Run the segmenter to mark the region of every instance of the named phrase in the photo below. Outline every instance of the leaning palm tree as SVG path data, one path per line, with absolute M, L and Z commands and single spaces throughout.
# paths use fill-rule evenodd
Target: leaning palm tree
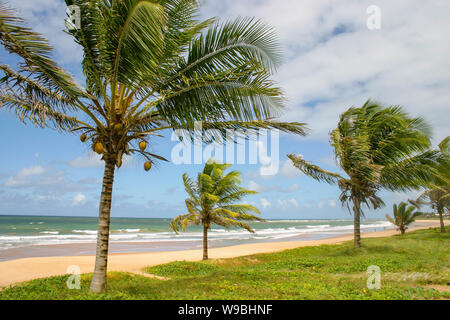
M 393 225 L 397 226 L 402 235 L 407 231 L 409 225 L 414 222 L 416 217 L 423 213 L 416 211 L 416 207 L 412 205 L 408 206 L 408 204 L 402 201 L 398 206 L 395 203 L 393 206 L 393 212 L 394 218 L 388 215 L 386 215 L 387 220 L 393 224 Z
M 398 106 L 385 107 L 368 100 L 362 107 L 358 108 L 353 107 L 341 115 L 337 128 L 330 133 L 332 146 L 334 147 L 335 157 L 340 167 L 347 176 L 327 171 L 306 161 L 300 156 L 294 154 L 288 155 L 294 165 L 304 173 L 319 181 L 337 185 L 341 189 L 340 201 L 354 214 L 354 248 L 361 247 L 360 232 L 360 218 L 364 214 L 361 206 L 365 205 L 369 208 L 377 209 L 385 204 L 378 194 L 379 189 L 398 191 L 417 190 L 429 183 L 440 179 L 438 166 L 447 161 L 442 153 L 437 150 L 430 150 L 430 130 L 424 121 L 420 118 L 412 118 Z
M 213 223 L 227 228 L 232 227 L 238 227 L 243 228 L 253 233 L 255 231 L 245 222 L 254 220 L 261 221 L 265 220 L 250 213 L 252 212 L 259 214 L 259 210 L 254 206 L 247 204 L 237 204 L 235 203 L 247 195 L 256 194 L 256 191 L 248 190 L 240 187 L 241 179 L 241 174 L 237 171 L 233 171 L 225 175 L 225 170 L 231 166 L 227 164 L 221 164 L 210 160 L 205 166 L 202 172 L 198 174 L 197 181 L 193 181 L 184 173 L 183 178 L 185 189 L 189 196 L 185 201 L 188 213 L 177 217 L 170 222 L 170 228 L 178 233 L 181 227 L 184 231 L 190 225 L 203 225 L 203 260 L 208 260 L 208 231 Z
M 421 207 L 423 205 L 427 205 L 429 206 L 438 213 L 440 220 L 440 224 L 441 232 L 445 234 L 444 213 L 450 211 L 450 169 L 447 165 L 449 163 L 444 163 L 442 167 L 439 169 L 444 178 L 441 182 L 443 183 L 434 185 L 424 192 L 415 200 L 410 200 L 411 203 L 417 207 Z M 450 156 L 450 136 L 442 141 L 439 145 L 440 150 L 448 159 Z
M 196 121 L 203 121 L 202 129 L 244 129 L 248 135 L 255 134 L 259 128 L 273 128 L 304 135 L 304 124 L 278 122 L 273 119 L 283 111 L 284 103 L 282 92 L 271 79 L 281 57 L 274 30 L 262 22 L 247 18 L 243 18 L 221 24 L 213 20 L 197 21 L 198 1 L 192 0 L 66 0 L 67 5 L 77 5 L 81 14 L 80 25 L 68 31 L 83 50 L 82 68 L 86 82 L 84 87 L 77 84 L 69 74 L 52 59 L 52 49 L 42 36 L 25 27 L 22 20 L 10 9 L 0 6 L 0 40 L 5 49 L 23 60 L 16 68 L 4 65 L 0 67 L 4 75 L 0 81 L 0 107 L 14 110 L 24 122 L 30 120 L 39 125 L 78 132 L 82 141 L 90 144 L 93 150 L 102 155 L 105 167 L 99 210 L 98 231 L 95 267 L 90 289 L 97 293 L 105 290 L 108 250 L 111 202 L 115 169 L 120 168 L 124 155 L 138 154 L 145 159 L 145 170 L 150 170 L 154 161 L 166 159 L 152 152 L 150 139 L 160 136 L 161 131 L 167 129 L 188 129 L 193 135 Z
M 446 232 L 445 231 L 444 216 L 445 213 L 450 211 L 450 186 L 435 186 L 424 192 L 415 200 L 411 201 L 412 204 L 418 207 L 422 205 L 426 205 L 431 206 L 432 209 L 436 211 L 439 216 L 440 220 L 440 228 L 442 233 Z

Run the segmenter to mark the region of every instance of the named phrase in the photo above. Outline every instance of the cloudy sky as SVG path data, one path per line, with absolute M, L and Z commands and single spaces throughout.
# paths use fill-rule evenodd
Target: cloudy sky
M 240 16 L 254 16 L 265 20 L 277 29 L 284 52 L 284 64 L 276 77 L 288 97 L 288 109 L 283 118 L 308 123 L 312 133 L 307 138 L 282 136 L 280 142 L 280 170 L 276 176 L 268 177 L 261 176 L 257 165 L 236 165 L 235 168 L 243 172 L 244 185 L 260 192 L 247 200 L 260 208 L 265 218 L 349 218 L 349 213 L 338 204 L 339 191 L 334 187 L 321 184 L 299 174 L 286 159 L 285 154 L 295 152 L 329 170 L 337 170 L 328 141 L 328 132 L 336 126 L 339 114 L 351 106 L 360 106 L 370 97 L 388 105 L 403 105 L 413 116 L 423 116 L 434 128 L 434 141 L 437 142 L 449 134 L 450 98 L 450 42 L 447 37 L 450 26 L 450 2 L 446 0 L 422 1 L 411 0 L 381 1 L 347 0 L 204 0 L 201 12 L 202 17 L 217 16 L 224 20 Z M 81 144 L 77 136 L 25 126 L 6 111 L 0 111 L 0 126 L 3 138 L 0 142 L 0 214 L 72 215 L 93 216 L 97 214 L 101 180 L 103 172 L 102 163 Z M 112 216 L 157 217 L 172 217 L 185 211 L 181 174 L 187 172 L 193 176 L 200 166 L 161 163 L 149 173 L 143 172 L 141 159 L 127 159 L 126 165 L 116 174 Z M 82 51 L 64 31 L 65 6 L 63 0 L 13 0 L 8 3 L 17 9 L 33 29 L 44 34 L 55 48 L 55 57 L 81 84 L 83 80 L 80 66 Z M 368 212 L 367 217 L 380 217 L 389 212 L 392 203 L 407 199 L 411 195 L 384 192 L 384 197 L 389 206 L 377 212 Z M 176 143 L 168 137 L 152 141 L 151 149 L 168 158 Z M 373 4 L 381 9 L 381 29 L 371 30 L 367 27 L 368 9 Z M 1 63 L 14 63 L 14 59 L 0 50 Z

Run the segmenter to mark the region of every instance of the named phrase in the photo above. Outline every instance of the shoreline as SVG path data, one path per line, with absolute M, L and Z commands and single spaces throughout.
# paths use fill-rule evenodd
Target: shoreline
M 288 223 L 272 223 L 272 221 L 260 229 L 255 227 L 256 234 L 251 234 L 246 231 L 212 229 L 208 237 L 209 247 L 214 248 L 257 243 L 317 240 L 336 237 L 348 234 L 353 231 L 353 222 L 349 221 L 333 224 L 332 220 L 327 220 L 327 224 L 307 223 L 303 221 L 299 224 L 297 219 L 294 224 Z M 0 238 L 4 238 L 5 242 L 0 244 L 0 262 L 25 258 L 40 257 L 75 256 L 96 255 L 96 231 L 85 230 L 80 225 L 79 229 L 88 235 L 77 235 L 69 234 L 66 229 L 61 233 L 53 231 L 53 235 L 30 235 L 24 234 L 23 237 L 19 234 L 2 237 L 0 232 Z M 121 229 L 130 230 L 120 234 L 112 232 L 109 243 L 109 254 L 126 253 L 138 253 L 161 252 L 201 249 L 203 244 L 201 232 L 187 232 L 177 236 L 172 232 L 169 237 L 166 232 L 145 232 L 137 229 Z M 368 221 L 361 225 L 361 232 L 373 232 L 394 229 L 393 225 L 378 220 Z M 414 223 L 411 227 L 421 226 L 421 223 Z M 49 230 L 39 233 L 51 233 Z M 8 237 L 15 238 L 11 241 Z
M 68 274 L 67 269 L 71 266 L 76 266 L 80 268 L 81 273 L 92 273 L 94 268 L 95 255 L 81 255 L 75 256 L 35 257 L 11 260 L 0 262 L 0 287 L 3 287 L 35 279 Z M 200 261 L 202 257 L 202 249 L 187 249 L 189 250 L 137 253 L 130 252 L 120 253 L 113 253 L 109 255 L 108 266 L 108 271 L 117 271 L 134 273 L 143 275 L 142 268 L 149 266 L 158 265 L 176 261 Z M 251 243 L 222 247 L 214 247 L 209 250 L 210 259 L 225 259 L 256 254 L 277 252 L 300 247 L 339 244 L 353 239 L 353 232 L 340 236 L 315 240 Z M 368 238 L 387 237 L 400 234 L 394 229 L 374 232 L 362 232 L 362 238 Z M 439 221 L 431 220 L 417 220 L 416 223 L 423 223 L 427 225 L 410 228 L 407 232 L 439 226 Z
M 86 256 L 95 255 L 96 251 L 96 242 L 81 242 L 79 243 L 49 244 L 40 244 L 0 250 L 0 263 L 8 261 L 27 258 L 48 257 L 77 256 Z M 165 252 L 193 250 L 198 249 L 202 249 L 203 244 L 202 240 L 190 240 L 188 241 L 143 241 L 137 242 L 133 241 L 125 242 L 110 241 L 109 248 L 109 255 L 115 254 Z M 303 241 L 328 239 L 346 235 L 349 233 L 325 232 L 318 232 L 316 233 L 308 233 L 276 239 L 273 238 L 261 240 L 249 239 L 242 240 L 232 239 L 209 239 L 208 248 L 217 248 L 230 247 L 244 244 L 270 243 L 283 242 L 296 242 Z M 369 228 L 366 232 L 377 232 L 391 230 L 384 228 Z

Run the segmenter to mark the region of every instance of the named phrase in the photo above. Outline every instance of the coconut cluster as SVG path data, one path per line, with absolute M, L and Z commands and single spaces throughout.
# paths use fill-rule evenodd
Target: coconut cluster
M 103 154 L 105 151 L 103 144 L 99 141 L 94 141 L 92 148 L 97 154 Z M 147 142 L 143 140 L 139 143 L 139 147 L 142 152 L 146 151 L 147 146 Z M 148 162 L 145 162 L 144 167 L 145 171 L 149 171 L 152 167 L 152 163 L 150 161 L 146 161 Z M 81 142 L 85 143 L 87 140 L 87 138 L 86 134 L 82 134 L 80 137 Z M 117 123 L 114 127 L 115 130 L 120 130 L 122 129 L 122 125 Z

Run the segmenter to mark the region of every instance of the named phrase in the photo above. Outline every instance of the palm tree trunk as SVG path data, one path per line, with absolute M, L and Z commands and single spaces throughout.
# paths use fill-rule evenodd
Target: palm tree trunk
M 443 210 L 442 206 L 438 206 L 438 212 L 440 219 L 440 223 L 441 233 L 445 233 L 445 228 L 443 216 Z
M 208 260 L 208 247 L 207 238 L 208 228 L 206 224 L 204 224 L 203 227 L 203 260 Z
M 105 159 L 105 167 L 102 190 L 100 202 L 98 224 L 97 246 L 96 251 L 96 259 L 94 272 L 90 288 L 91 291 L 95 293 L 99 293 L 103 292 L 106 286 L 107 265 L 109 240 L 110 219 L 110 215 L 115 166 L 114 161 Z
M 353 197 L 353 201 L 354 221 L 354 248 L 360 248 L 361 246 L 360 226 L 360 207 L 359 200 L 355 197 Z

